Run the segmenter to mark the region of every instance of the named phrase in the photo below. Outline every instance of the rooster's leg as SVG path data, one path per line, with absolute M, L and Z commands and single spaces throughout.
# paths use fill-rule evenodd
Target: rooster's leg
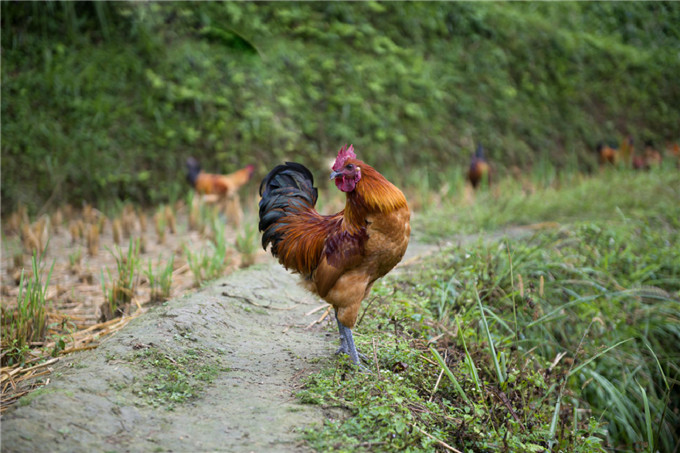
M 337 318 L 337 309 L 336 312 L 336 319 L 340 336 L 340 346 L 336 353 L 337 354 L 346 353 L 354 363 L 361 366 L 360 359 L 368 361 L 367 357 L 357 351 L 355 346 L 351 329 L 343 325 Z
M 337 316 L 337 309 L 334 309 L 335 313 L 336 321 L 338 326 L 340 337 L 340 346 L 336 352 L 335 354 L 337 355 L 343 353 L 349 355 L 349 351 L 347 347 L 347 343 L 345 335 L 343 334 L 344 330 L 343 329 L 344 327 L 340 322 Z

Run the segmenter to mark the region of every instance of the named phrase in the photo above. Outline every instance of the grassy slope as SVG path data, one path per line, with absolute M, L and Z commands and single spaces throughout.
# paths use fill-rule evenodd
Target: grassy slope
M 677 56 L 680 4 L 659 2 L 527 4 L 521 3 L 208 3 L 2 3 L 2 153 L 3 177 L 3 214 L 22 201 L 36 210 L 47 201 L 106 202 L 121 198 L 145 202 L 173 201 L 183 188 L 183 159 L 191 153 L 203 159 L 207 168 L 229 172 L 248 162 L 256 162 L 260 173 L 287 157 L 319 169 L 342 143 L 353 142 L 364 158 L 398 182 L 415 186 L 426 173 L 434 186 L 450 179 L 466 161 L 476 141 L 482 141 L 500 166 L 533 162 L 542 154 L 559 166 L 588 167 L 593 161 L 590 151 L 596 141 L 632 133 L 638 141 L 678 139 L 680 92 L 674 80 L 680 66 Z
M 548 219 L 568 222 L 559 227 L 537 232 L 531 239 L 457 245 L 416 267 L 407 275 L 389 278 L 374 290 L 375 298 L 359 328 L 359 347 L 371 357 L 375 351 L 379 372 L 367 375 L 349 372 L 331 362 L 324 371 L 310 379 L 300 396 L 305 401 L 348 409 L 353 417 L 345 421 L 328 419 L 322 431 L 308 432 L 308 438 L 316 448 L 342 450 L 379 448 L 388 451 L 442 447 L 424 432 L 462 451 L 541 451 L 554 443 L 561 451 L 598 451 L 605 447 L 637 452 L 652 445 L 660 451 L 672 451 L 677 443 L 678 406 L 680 319 L 680 249 L 674 246 L 680 239 L 680 179 L 675 169 L 646 174 L 610 173 L 566 184 L 561 189 L 541 188 L 532 196 L 523 195 L 518 185 L 505 188 L 503 197 L 480 193 L 473 208 L 454 204 L 437 208 L 417 228 L 447 238 L 455 231 L 474 231 Z M 427 345 L 433 345 L 444 357 L 461 390 L 445 375 L 437 385 L 442 368 Z M 489 348 L 489 337 L 495 348 L 495 356 Z M 486 321 L 479 314 L 483 305 Z
M 579 220 L 606 221 L 623 221 L 629 216 L 640 219 L 645 218 L 650 224 L 663 229 L 676 229 L 680 226 L 678 219 L 666 214 L 676 211 L 678 196 L 678 172 L 670 166 L 674 163 L 670 160 L 663 172 L 642 173 L 607 171 L 596 177 L 565 173 L 558 175 L 553 174 L 541 175 L 537 174 L 520 182 L 506 178 L 491 189 L 477 193 L 474 202 L 456 187 L 446 193 L 446 202 L 429 211 L 425 200 L 423 212 L 417 216 L 418 229 L 426 239 L 446 238 L 458 233 L 470 233 L 485 230 L 489 231 L 510 225 L 525 225 L 542 222 L 571 222 Z

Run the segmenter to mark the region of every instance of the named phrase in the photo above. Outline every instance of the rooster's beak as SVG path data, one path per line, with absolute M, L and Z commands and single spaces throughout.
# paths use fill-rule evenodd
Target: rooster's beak
M 337 171 L 332 171 L 330 177 L 331 181 L 332 180 L 338 177 L 338 176 L 342 176 L 342 173 Z

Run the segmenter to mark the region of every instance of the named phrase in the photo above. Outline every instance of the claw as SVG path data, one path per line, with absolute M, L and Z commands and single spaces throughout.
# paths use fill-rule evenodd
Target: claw
M 335 353 L 335 355 L 345 354 L 351 357 L 351 353 L 349 349 L 347 347 L 344 341 L 344 339 L 341 335 L 341 344 L 340 346 Z M 370 363 L 370 359 L 367 356 L 363 354 L 358 351 L 356 351 L 358 358 L 367 363 Z
M 347 348 L 344 337 L 341 334 L 340 339 L 340 345 L 338 349 L 336 350 L 335 355 L 345 354 L 349 355 L 349 351 Z

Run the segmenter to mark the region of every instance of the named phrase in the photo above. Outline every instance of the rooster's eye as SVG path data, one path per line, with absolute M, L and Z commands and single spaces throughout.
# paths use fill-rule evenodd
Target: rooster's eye
M 344 167 L 348 170 L 352 170 L 354 167 L 354 165 L 353 164 L 349 164 Z

